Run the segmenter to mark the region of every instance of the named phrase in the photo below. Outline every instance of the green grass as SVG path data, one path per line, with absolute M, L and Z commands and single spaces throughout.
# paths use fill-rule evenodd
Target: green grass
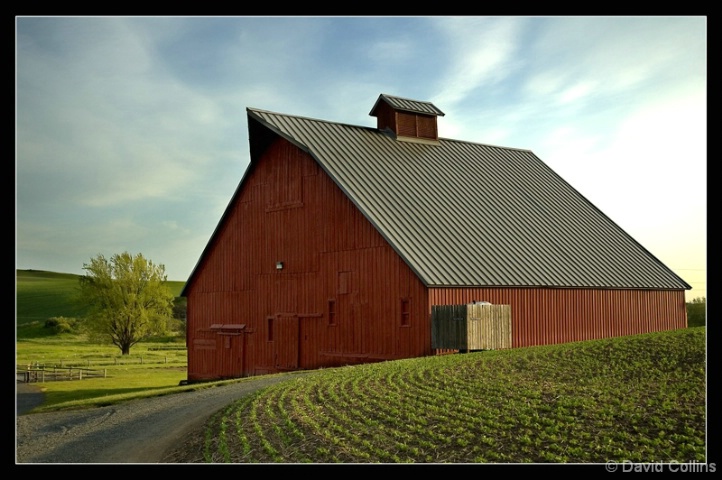
M 610 460 L 640 462 L 705 462 L 705 328 L 697 328 L 570 344 L 405 360 L 325 370 L 265 389 L 253 397 L 240 400 L 214 416 L 205 433 L 205 460 L 209 463 L 601 463 Z
M 81 316 L 85 309 L 76 303 L 73 298 L 79 283 L 77 275 L 66 274 L 50 272 L 17 270 L 16 277 L 16 323 L 19 332 L 26 330 L 28 326 L 43 324 L 48 318 L 60 316 L 71 318 Z
M 130 399 L 146 396 L 155 396 L 173 391 L 186 376 L 186 367 L 166 368 L 155 368 L 141 369 L 137 368 L 116 369 L 109 372 L 110 378 L 104 378 L 63 381 L 56 381 L 41 383 L 46 397 L 44 403 L 36 412 L 74 408 L 93 407 L 113 404 L 126 399 Z

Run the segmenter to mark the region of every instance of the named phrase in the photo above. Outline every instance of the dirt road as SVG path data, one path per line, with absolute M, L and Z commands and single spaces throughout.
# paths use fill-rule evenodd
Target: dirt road
M 41 397 L 31 395 L 23 398 L 25 388 L 18 389 L 16 424 L 16 464 L 41 463 L 163 463 L 174 462 L 174 451 L 183 447 L 187 440 L 202 430 L 205 423 L 212 414 L 241 397 L 281 381 L 294 381 L 300 374 L 258 377 L 227 385 L 145 399 L 133 400 L 112 406 L 72 411 L 31 414 L 23 414 L 33 402 L 42 401 Z M 202 452 L 198 451 L 197 459 L 202 459 Z

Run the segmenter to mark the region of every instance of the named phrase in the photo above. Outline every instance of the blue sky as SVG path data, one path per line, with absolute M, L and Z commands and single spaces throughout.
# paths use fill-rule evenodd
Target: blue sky
M 706 296 L 707 112 L 707 17 L 599 17 L 462 17 L 16 17 L 16 268 L 84 274 L 83 265 L 98 254 L 139 253 L 165 267 L 169 280 L 185 281 L 192 271 L 249 163 L 246 106 L 362 126 L 376 126 L 369 112 L 381 93 L 432 102 L 446 114 L 438 120 L 440 137 L 530 150 L 654 255 L 694 287 L 687 298 Z

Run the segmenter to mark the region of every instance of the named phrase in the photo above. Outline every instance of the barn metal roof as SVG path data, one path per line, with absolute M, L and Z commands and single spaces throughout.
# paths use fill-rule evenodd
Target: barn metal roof
M 401 142 L 374 128 L 351 125 L 248 108 L 249 130 L 257 131 L 256 122 L 295 144 L 310 154 L 427 286 L 450 286 L 599 288 L 688 289 L 692 288 L 599 210 L 530 151 L 441 138 L 436 145 Z

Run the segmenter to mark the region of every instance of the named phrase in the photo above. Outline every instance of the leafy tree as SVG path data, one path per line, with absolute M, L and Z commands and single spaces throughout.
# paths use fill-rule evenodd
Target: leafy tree
M 84 320 L 85 329 L 93 336 L 108 339 L 119 348 L 124 356 L 129 354 L 131 347 L 148 336 L 166 334 L 171 317 L 174 295 L 166 284 L 165 265 L 156 265 L 141 254 L 133 255 L 125 252 L 113 255 L 109 260 L 100 254 L 83 267 L 87 274 L 80 277 L 80 299 L 91 309 Z
M 706 297 L 696 297 L 686 304 L 688 327 L 702 326 L 706 325 Z
M 184 297 L 175 297 L 173 304 L 173 318 L 177 319 L 185 324 L 187 317 L 187 299 Z

